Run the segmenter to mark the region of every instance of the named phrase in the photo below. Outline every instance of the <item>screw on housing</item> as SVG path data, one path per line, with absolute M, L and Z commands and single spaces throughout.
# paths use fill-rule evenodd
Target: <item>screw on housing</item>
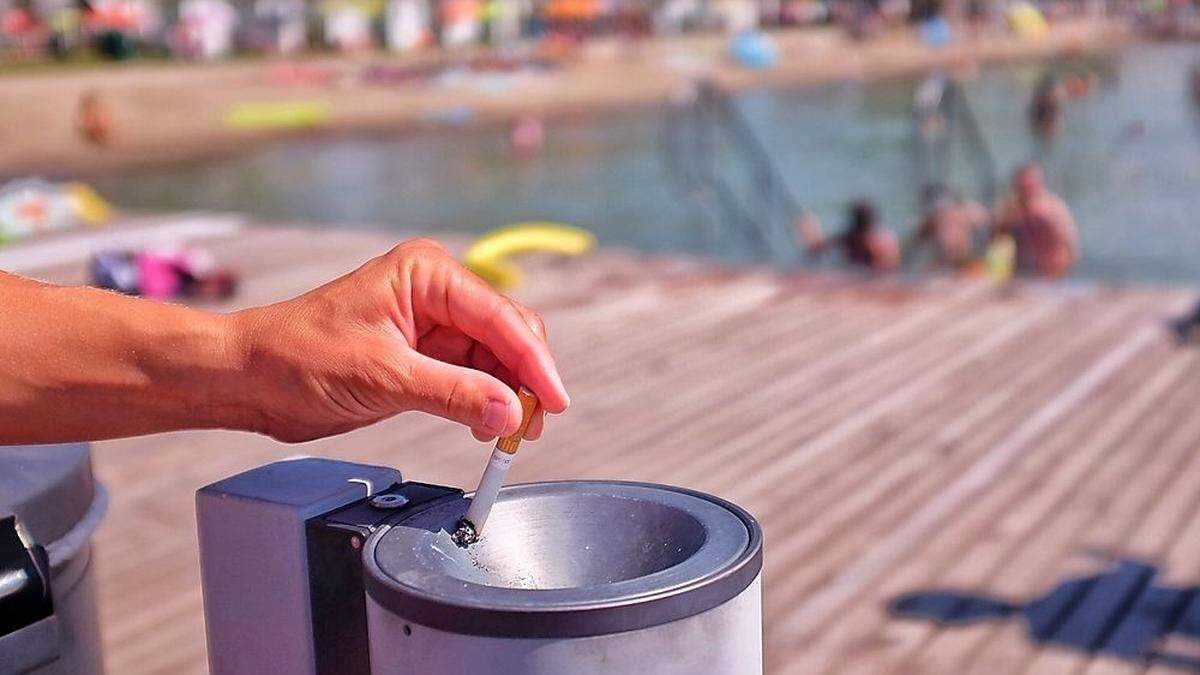
M 382 494 L 374 496 L 369 500 L 372 507 L 384 509 L 393 509 L 405 506 L 409 501 L 408 497 L 398 494 Z

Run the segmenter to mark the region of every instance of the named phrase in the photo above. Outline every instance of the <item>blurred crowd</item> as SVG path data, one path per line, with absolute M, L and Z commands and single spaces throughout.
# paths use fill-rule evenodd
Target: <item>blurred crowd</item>
M 797 221 L 796 232 L 799 242 L 814 256 L 833 250 L 840 251 L 846 266 L 880 272 L 896 271 L 907 260 L 919 254 L 926 255 L 932 268 L 1005 280 L 1015 274 L 1057 279 L 1068 273 L 1079 259 L 1079 234 L 1068 205 L 1047 187 L 1041 167 L 1029 162 L 1013 172 L 1010 193 L 991 210 L 959 194 L 951 187 L 939 184 L 927 186 L 923 198 L 923 213 L 908 239 L 903 242 L 881 222 L 875 205 L 870 199 L 858 199 L 848 207 L 847 223 L 838 235 L 828 236 L 814 216 L 807 213 Z
M 699 31 L 742 32 L 759 28 L 821 24 L 842 24 L 854 37 L 869 38 L 890 25 L 917 23 L 925 40 L 938 43 L 951 39 L 950 25 L 973 27 L 1017 22 L 1034 31 L 1041 16 L 1111 12 L 1112 2 L 1054 0 L 1033 5 L 1023 0 L 950 0 L 943 9 L 942 0 L 313 0 L 0 0 L 0 54 L 12 59 L 94 55 L 117 60 L 139 55 L 211 60 L 236 53 L 294 53 L 311 50 L 354 52 L 382 47 L 399 52 L 483 44 L 498 46 L 546 36 L 564 36 L 577 39 L 599 34 L 651 35 Z M 1163 0 L 1144 0 L 1148 5 Z
M 921 215 L 904 242 L 882 223 L 873 200 L 862 198 L 849 205 L 845 227 L 835 236 L 826 235 L 819 221 L 810 213 L 803 213 L 794 225 L 797 242 L 813 256 L 840 249 L 845 265 L 878 272 L 891 272 L 924 259 L 928 268 L 1004 280 L 1016 274 L 1052 278 L 1064 277 L 1077 263 L 1080 255 L 1079 233 L 1073 216 L 1066 202 L 1048 188 L 1042 168 L 1034 161 L 1019 166 L 1013 173 L 1006 196 L 993 205 L 984 205 L 963 195 L 955 185 L 937 181 L 926 184 L 920 197 Z M 1064 123 L 1064 108 L 1067 102 L 1089 97 L 1100 83 L 1096 73 L 1083 72 L 1064 77 L 1047 74 L 1034 90 L 1028 108 L 1030 133 L 1046 142 L 1059 133 Z

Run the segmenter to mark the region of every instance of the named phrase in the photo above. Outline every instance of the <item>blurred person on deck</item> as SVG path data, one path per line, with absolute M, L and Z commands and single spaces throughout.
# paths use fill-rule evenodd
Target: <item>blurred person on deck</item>
M 111 140 L 112 118 L 107 106 L 97 92 L 93 91 L 84 92 L 80 97 L 75 120 L 76 129 L 82 138 L 89 143 L 98 146 L 107 146 Z
M 1198 300 L 1195 306 L 1186 314 L 1181 317 L 1170 322 L 1170 326 L 1175 332 L 1178 339 L 1181 344 L 1200 341 L 1200 300 Z

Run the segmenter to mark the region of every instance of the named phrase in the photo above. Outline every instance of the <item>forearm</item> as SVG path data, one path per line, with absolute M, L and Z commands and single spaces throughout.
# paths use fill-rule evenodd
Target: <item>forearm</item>
M 47 442 L 109 438 L 188 428 L 251 427 L 249 401 L 235 384 L 243 364 L 230 317 L 183 307 L 140 300 L 94 289 L 52 286 L 0 273 L 0 416 L 0 443 Z
M 227 428 L 260 432 L 285 441 L 302 441 L 342 433 L 408 411 L 423 411 L 465 424 L 480 440 L 515 433 L 522 418 L 514 387 L 527 385 L 539 398 L 541 410 L 563 413 L 570 403 L 547 345 L 544 325 L 537 314 L 502 296 L 455 261 L 444 248 L 426 239 L 401 244 L 344 276 L 291 300 L 226 315 L 140 300 L 93 289 L 50 286 L 0 273 L 0 444 L 97 439 L 193 428 Z M 534 439 L 541 431 L 540 413 L 525 437 Z

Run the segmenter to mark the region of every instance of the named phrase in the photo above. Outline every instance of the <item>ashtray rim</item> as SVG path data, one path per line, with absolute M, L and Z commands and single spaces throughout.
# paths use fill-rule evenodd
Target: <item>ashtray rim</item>
M 568 490 L 617 498 L 640 499 L 677 508 L 699 518 L 704 525 L 722 528 L 724 533 L 714 541 L 707 540 L 688 560 L 650 574 L 605 584 L 572 588 L 528 589 L 486 585 L 448 575 L 436 574 L 436 569 L 419 558 L 400 572 L 391 561 L 380 562 L 377 553 L 381 545 L 391 549 L 415 543 L 423 536 L 395 527 L 435 508 L 446 508 L 448 499 L 462 500 L 460 495 L 440 499 L 408 512 L 374 533 L 363 547 L 364 580 L 370 599 L 414 624 L 460 633 L 508 637 L 575 637 L 611 633 L 653 626 L 691 616 L 720 605 L 741 593 L 759 574 L 762 564 L 762 528 L 747 511 L 725 500 L 691 489 L 643 482 L 582 480 L 527 483 L 504 487 L 501 496 L 543 498 Z

